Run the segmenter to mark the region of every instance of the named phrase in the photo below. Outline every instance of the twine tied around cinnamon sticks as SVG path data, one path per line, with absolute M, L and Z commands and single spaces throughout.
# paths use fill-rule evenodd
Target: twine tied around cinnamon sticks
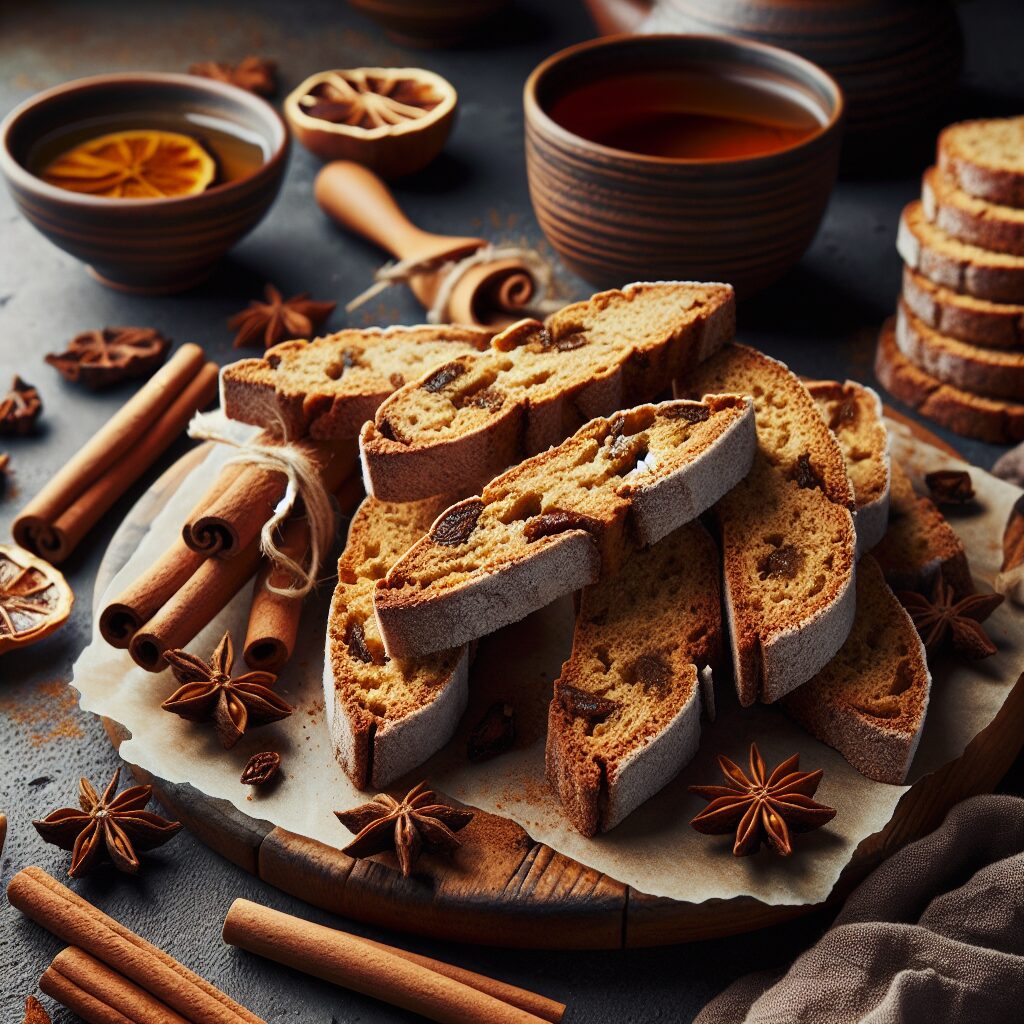
M 260 531 L 260 548 L 273 565 L 290 574 L 294 582 L 283 587 L 269 578 L 265 582 L 266 590 L 283 597 L 304 597 L 314 588 L 323 556 L 333 542 L 336 528 L 336 519 L 331 494 L 325 486 L 322 474 L 302 448 L 292 443 L 269 444 L 258 439 L 239 440 L 217 426 L 217 418 L 199 413 L 194 416 L 188 427 L 189 437 L 234 447 L 239 452 L 225 464 L 240 464 L 282 473 L 287 481 L 284 494 Z M 309 547 L 305 556 L 293 557 L 278 542 L 278 532 L 292 513 L 301 500 L 309 527 Z

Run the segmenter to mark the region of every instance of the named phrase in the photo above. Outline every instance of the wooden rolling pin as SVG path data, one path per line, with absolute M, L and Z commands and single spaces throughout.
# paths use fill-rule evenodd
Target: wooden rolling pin
M 429 310 L 433 309 L 450 268 L 443 265 L 461 261 L 489 244 L 482 238 L 437 235 L 418 228 L 404 215 L 386 184 L 369 169 L 347 160 L 328 163 L 318 174 L 315 185 L 315 197 L 321 208 L 341 225 L 381 247 L 404 264 L 428 264 L 433 268 L 413 275 L 407 282 L 416 297 Z M 443 309 L 437 311 L 437 321 L 501 328 L 529 314 L 529 305 L 538 292 L 537 259 L 529 261 L 524 257 L 498 258 L 466 268 L 454 283 Z

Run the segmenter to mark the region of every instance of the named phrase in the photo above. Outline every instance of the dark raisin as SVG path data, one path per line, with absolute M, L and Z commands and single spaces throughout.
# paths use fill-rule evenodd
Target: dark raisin
M 645 654 L 636 659 L 633 668 L 633 680 L 647 690 L 665 691 L 671 681 L 671 670 L 662 658 L 656 655 Z
M 267 751 L 253 755 L 246 764 L 240 778 L 240 783 L 244 785 L 261 786 L 268 784 L 278 775 L 281 763 L 281 757 L 277 752 Z
M 492 705 L 470 733 L 467 745 L 467 754 L 470 761 L 477 762 L 489 759 L 511 749 L 515 738 L 515 719 L 513 706 L 503 701 L 498 701 Z
M 599 532 L 602 525 L 599 520 L 570 510 L 554 509 L 526 521 L 524 528 L 524 536 L 529 544 L 543 538 L 572 530 L 583 530 L 593 533 Z
M 466 372 L 464 365 L 457 363 L 449 363 L 437 369 L 424 380 L 421 387 L 431 393 L 437 393 L 453 381 Z
M 615 702 L 567 684 L 563 684 L 558 687 L 558 699 L 562 708 L 574 717 L 581 718 L 590 723 L 602 721 L 620 706 Z
M 829 423 L 829 428 L 834 432 L 847 428 L 855 427 L 859 418 L 859 406 L 855 399 L 844 399 L 836 404 L 833 409 Z
M 690 423 L 706 422 L 710 416 L 710 407 L 699 403 L 687 404 L 669 403 L 659 408 L 659 412 L 668 419 L 683 420 Z
M 800 488 L 808 489 L 813 488 L 821 489 L 823 485 L 822 479 L 811 464 L 809 454 L 805 453 L 798 456 L 793 473 L 793 478 Z
M 366 664 L 374 664 L 373 656 L 366 643 L 364 627 L 359 623 L 351 623 L 346 631 L 345 641 L 350 657 Z
M 393 426 L 386 417 L 381 417 L 376 426 L 378 433 L 385 438 L 391 441 L 397 440 Z
M 791 544 L 786 544 L 775 549 L 764 558 L 759 565 L 760 579 L 779 578 L 792 579 L 797 575 L 804 563 L 804 554 Z
M 559 336 L 550 341 L 549 346 L 560 352 L 571 351 L 585 346 L 589 340 L 583 331 L 573 331 Z
M 493 387 L 488 387 L 475 394 L 470 400 L 468 404 L 474 407 L 484 409 L 489 412 L 495 412 L 502 407 L 506 396 L 498 389 Z
M 457 546 L 466 542 L 474 531 L 485 503 L 478 499 L 472 501 L 461 503 L 443 516 L 431 530 L 430 539 L 437 544 L 447 546 Z

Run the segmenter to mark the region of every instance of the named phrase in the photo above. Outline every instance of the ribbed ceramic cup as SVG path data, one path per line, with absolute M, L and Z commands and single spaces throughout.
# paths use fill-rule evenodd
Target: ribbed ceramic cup
M 13 110 L 0 125 L 0 167 L 19 210 L 51 242 L 85 262 L 102 282 L 116 288 L 141 293 L 168 293 L 182 290 L 205 278 L 219 258 L 261 220 L 279 192 L 287 161 L 290 138 L 281 116 L 264 100 L 234 86 L 190 75 L 142 73 L 99 76 L 76 80 L 35 95 Z M 122 199 L 79 194 L 46 183 L 29 169 L 33 148 L 46 136 L 91 118 L 125 117 L 162 112 L 186 112 L 227 122 L 258 138 L 267 155 L 264 163 L 250 175 L 215 186 L 198 195 L 156 199 Z
M 549 242 L 573 270 L 598 287 L 614 287 L 633 280 L 675 279 L 730 282 L 741 296 L 749 296 L 778 280 L 799 260 L 817 231 L 837 176 L 843 113 L 842 93 L 834 79 L 815 65 L 785 50 L 744 41 L 697 35 L 616 36 L 579 44 L 551 56 L 534 70 L 524 88 L 527 172 L 534 211 Z M 656 157 L 609 148 L 574 134 L 549 116 L 553 103 L 575 90 L 602 77 L 666 69 L 737 75 L 782 86 L 819 112 L 822 127 L 791 148 L 761 156 L 718 160 Z

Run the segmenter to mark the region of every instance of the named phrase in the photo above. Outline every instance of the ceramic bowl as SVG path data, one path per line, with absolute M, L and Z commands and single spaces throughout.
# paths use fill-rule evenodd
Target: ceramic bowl
M 402 44 L 425 48 L 447 46 L 461 42 L 474 34 L 492 17 L 508 6 L 509 0 L 349 0 L 350 6 L 380 24 L 393 40 Z
M 260 221 L 279 192 L 287 161 L 290 140 L 283 120 L 267 102 L 235 86 L 189 75 L 142 73 L 99 76 L 76 80 L 35 95 L 13 110 L 0 125 L 0 167 L 19 210 L 50 241 L 87 264 L 94 276 L 111 287 L 141 293 L 170 293 L 188 288 L 207 276 L 220 257 Z M 34 148 L 48 136 L 88 119 L 183 113 L 231 125 L 261 147 L 266 160 L 250 175 L 212 187 L 197 195 L 154 199 L 126 199 L 84 195 L 48 184 L 30 170 Z
M 633 280 L 676 279 L 730 282 L 741 296 L 749 296 L 776 281 L 797 262 L 814 238 L 837 176 L 844 102 L 838 84 L 820 68 L 787 51 L 751 42 L 696 35 L 613 36 L 575 45 L 548 58 L 533 71 L 525 86 L 526 152 L 530 192 L 536 216 L 549 242 L 573 270 L 598 287 L 614 287 Z M 820 128 L 793 147 L 765 155 L 730 159 L 685 159 L 644 155 L 603 146 L 570 132 L 548 113 L 558 100 L 601 77 L 661 69 L 732 75 L 782 86 L 819 114 Z

